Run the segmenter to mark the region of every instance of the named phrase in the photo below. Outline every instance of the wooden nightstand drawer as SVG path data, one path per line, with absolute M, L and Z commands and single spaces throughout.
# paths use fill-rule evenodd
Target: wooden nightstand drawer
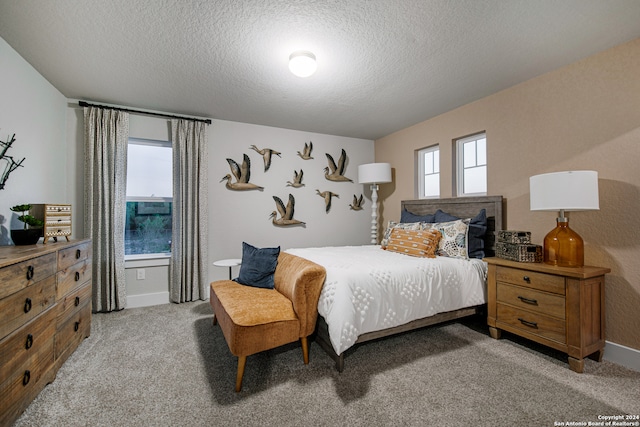
M 543 273 L 522 270 L 513 268 L 498 266 L 496 270 L 496 280 L 499 282 L 505 282 L 553 293 L 565 295 L 565 281 L 564 277 Z
M 3 298 L 31 285 L 50 276 L 54 275 L 56 268 L 56 254 L 49 254 L 14 264 L 0 269 L 0 283 L 3 283 L 0 287 L 0 298 Z
M 562 320 L 524 310 L 520 310 L 510 306 L 497 303 L 497 325 L 505 324 L 523 331 L 556 341 L 560 343 L 566 343 L 566 322 Z
M 565 298 L 559 295 L 535 290 L 519 286 L 498 282 L 497 285 L 497 302 L 511 305 L 517 308 L 522 308 L 534 312 L 558 318 L 564 320 L 566 311 L 565 308 Z
M 55 276 L 51 276 L 8 297 L 0 300 L 0 313 L 2 313 L 0 320 L 0 337 L 4 337 L 40 314 L 50 307 L 55 303 Z

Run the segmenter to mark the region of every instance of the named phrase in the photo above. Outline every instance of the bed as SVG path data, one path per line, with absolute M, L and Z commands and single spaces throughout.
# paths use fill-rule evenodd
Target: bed
M 316 341 L 335 361 L 337 370 L 343 372 L 345 355 L 349 349 L 358 344 L 395 334 L 480 313 L 486 305 L 486 264 L 480 258 L 462 259 L 447 257 L 426 258 L 416 257 L 381 249 L 379 245 L 318 248 L 301 248 L 287 249 L 289 253 L 305 258 L 324 266 L 328 273 L 318 305 L 318 320 Z M 483 208 L 486 215 L 486 231 L 482 237 L 485 256 L 493 256 L 495 249 L 495 231 L 502 229 L 502 196 L 412 200 L 401 201 L 401 210 L 416 216 L 432 215 L 438 210 L 459 218 L 474 218 Z

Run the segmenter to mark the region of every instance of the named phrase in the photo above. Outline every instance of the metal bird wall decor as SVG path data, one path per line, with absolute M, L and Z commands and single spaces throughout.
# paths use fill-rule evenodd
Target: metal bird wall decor
M 339 195 L 330 191 L 325 191 L 321 192 L 317 189 L 316 188 L 316 193 L 320 196 L 324 198 L 325 204 L 325 210 L 327 214 L 330 211 L 332 198 L 333 197 L 339 198 Z
M 298 172 L 294 170 L 294 178 L 293 182 L 289 181 L 287 181 L 287 186 L 290 186 L 295 188 L 299 188 L 305 186 L 305 185 L 302 181 L 303 175 L 303 171 L 302 168 L 298 174 Z
M 7 181 L 10 173 L 19 167 L 21 167 L 25 159 L 25 157 L 18 161 L 15 161 L 13 157 L 6 154 L 7 151 L 15 141 L 15 133 L 10 139 L 8 137 L 6 142 L 0 140 L 0 145 L 1 149 L 0 154 L 0 161 L 4 161 L 6 164 L 1 173 L 0 178 L 0 190 L 4 189 L 6 181 Z
M 352 182 L 354 181 L 344 176 L 345 167 L 347 159 L 346 151 L 342 148 L 340 157 L 337 166 L 333 158 L 329 153 L 325 153 L 328 160 L 329 166 L 324 168 L 325 174 L 325 178 L 328 180 L 338 182 Z
M 281 153 L 269 148 L 258 149 L 255 145 L 252 145 L 248 148 L 250 148 L 262 155 L 264 162 L 264 172 L 268 171 L 271 165 L 272 157 L 274 155 L 281 157 Z
M 314 158 L 310 155 L 313 149 L 313 143 L 310 141 L 307 145 L 306 141 L 304 147 L 303 152 L 297 151 L 298 156 L 302 158 L 304 160 L 310 160 Z
M 249 182 L 250 178 L 250 168 L 251 164 L 248 154 L 243 154 L 243 162 L 241 167 L 232 159 L 228 158 L 226 159 L 230 167 L 232 173 L 236 180 L 236 182 L 231 182 L 231 174 L 225 175 L 220 182 L 227 180 L 226 181 L 226 188 L 237 191 L 256 190 L 262 191 L 264 188 Z
M 352 210 L 359 211 L 363 209 L 364 202 L 364 198 L 362 193 L 359 198 L 354 194 L 352 204 L 349 205 Z
M 276 204 L 277 212 L 273 211 L 270 216 L 272 219 L 272 223 L 277 226 L 305 226 L 304 222 L 297 220 L 293 218 L 294 214 L 295 200 L 292 194 L 289 194 L 288 202 L 286 207 L 280 198 L 276 196 L 272 196 Z M 281 215 L 278 219 L 278 212 Z

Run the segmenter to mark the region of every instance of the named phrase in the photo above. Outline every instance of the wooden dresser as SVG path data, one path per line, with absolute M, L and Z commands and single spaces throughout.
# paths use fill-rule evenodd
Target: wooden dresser
M 567 353 L 570 368 L 576 372 L 583 372 L 585 356 L 601 362 L 605 341 L 605 318 L 604 295 L 605 274 L 610 272 L 609 268 L 587 266 L 578 268 L 557 267 L 540 263 L 522 263 L 496 258 L 484 258 L 489 265 L 488 274 L 488 323 L 491 336 L 496 339 L 500 338 L 501 330 L 510 332 Z
M 79 240 L 70 242 L 24 246 L 0 246 L 0 395 L 2 399 L 0 407 L 0 426 L 11 425 L 45 386 L 54 380 L 58 369 L 85 337 L 89 337 L 91 320 L 91 240 Z

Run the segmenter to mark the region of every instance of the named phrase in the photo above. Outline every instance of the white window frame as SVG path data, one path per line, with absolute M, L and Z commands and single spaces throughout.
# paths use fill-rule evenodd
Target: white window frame
M 456 184 L 454 187 L 457 191 L 456 195 L 459 197 L 474 196 L 482 196 L 486 195 L 488 186 L 487 181 L 487 175 L 488 171 L 486 143 L 487 143 L 486 133 L 485 131 L 454 140 L 456 156 L 456 167 L 455 176 Z M 485 184 L 484 182 L 485 192 L 465 192 L 465 184 L 464 180 L 465 174 L 465 170 L 474 169 L 472 168 L 485 167 Z M 464 145 L 471 142 L 476 142 L 476 157 L 474 166 L 464 168 Z M 484 156 L 478 156 L 477 151 L 477 142 L 484 139 L 485 144 Z
M 159 264 L 157 265 L 168 265 L 168 259 L 171 255 L 171 252 L 164 252 L 160 253 L 138 254 L 131 254 L 125 255 L 125 268 L 135 264 L 138 267 L 143 265 L 146 266 L 155 266 L 152 260 L 158 260 Z M 130 137 L 127 144 L 145 145 L 172 148 L 172 141 L 154 140 Z M 126 202 L 173 202 L 173 197 L 152 197 L 126 196 Z M 147 263 L 152 262 L 152 264 Z
M 438 194 L 425 195 L 425 177 L 428 175 L 438 175 L 438 182 L 440 182 L 440 149 L 438 144 L 417 150 L 416 151 L 416 157 L 418 174 L 417 175 L 417 192 L 418 190 L 417 198 L 421 199 L 440 198 L 440 185 L 438 185 Z M 429 173 L 426 172 L 425 158 L 425 154 L 437 152 L 437 160 L 434 155 L 433 172 Z

